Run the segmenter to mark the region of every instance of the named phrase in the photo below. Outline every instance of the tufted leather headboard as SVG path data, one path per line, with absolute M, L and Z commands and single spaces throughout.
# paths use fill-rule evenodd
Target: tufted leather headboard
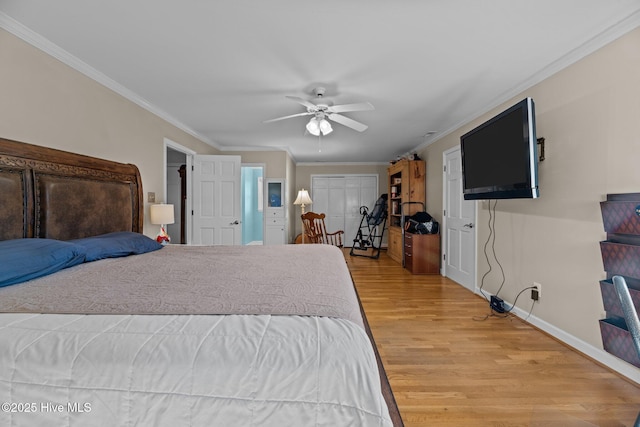
M 138 168 L 134 165 L 115 162 L 0 138 L 0 240 L 30 237 L 49 238 L 67 240 L 118 231 L 132 231 L 142 233 L 143 223 L 143 196 L 141 179 Z

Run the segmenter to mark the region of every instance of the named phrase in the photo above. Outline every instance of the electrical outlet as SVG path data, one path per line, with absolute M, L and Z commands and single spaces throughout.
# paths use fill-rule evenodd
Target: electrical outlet
M 538 292 L 538 298 L 542 297 L 541 296 L 541 284 L 536 282 L 533 282 L 532 286 L 536 287 Z
M 531 299 L 534 301 L 538 301 L 539 299 L 539 293 L 537 289 L 538 288 L 532 288 L 531 291 Z

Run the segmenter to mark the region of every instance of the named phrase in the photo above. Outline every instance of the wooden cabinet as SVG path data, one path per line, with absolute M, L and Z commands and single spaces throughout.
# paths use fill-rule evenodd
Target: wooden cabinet
M 405 267 L 413 274 L 438 274 L 440 269 L 440 234 L 419 234 L 405 233 L 404 240 L 404 253 Z
M 400 227 L 389 227 L 388 232 L 388 247 L 387 252 L 390 257 L 398 262 L 402 263 L 402 235 Z
M 285 206 L 285 181 L 282 179 L 269 179 L 265 181 L 266 196 L 264 214 L 264 245 L 279 245 L 287 243 L 286 213 Z
M 403 257 L 402 236 L 402 214 L 409 215 L 424 209 L 425 197 L 425 162 L 421 160 L 408 160 L 404 159 L 397 162 L 388 168 L 388 185 L 389 239 L 387 254 L 391 258 L 398 262 L 402 262 Z M 402 204 L 407 202 L 421 202 L 404 206 L 404 213 Z M 399 240 L 397 244 L 392 243 L 395 235 Z

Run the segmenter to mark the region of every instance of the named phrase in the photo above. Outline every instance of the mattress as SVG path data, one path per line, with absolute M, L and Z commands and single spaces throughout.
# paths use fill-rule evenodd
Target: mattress
M 391 426 L 388 409 L 382 395 L 379 373 L 372 346 L 363 325 L 353 287 L 341 251 L 319 245 L 288 245 L 278 249 L 262 247 L 212 248 L 171 246 L 149 254 L 84 264 L 26 283 L 0 289 L 0 302 L 5 305 L 0 316 L 0 424 L 11 426 L 111 426 L 122 425 L 163 426 Z
M 0 413 L 0 425 L 13 426 L 297 426 L 391 426 L 387 408 L 381 393 L 376 363 L 364 330 L 350 321 L 312 316 L 182 315 L 155 316 L 143 315 L 97 315 L 1 314 L 0 319 L 0 401 L 5 402 Z
M 231 246 L 193 246 L 171 245 L 160 250 L 140 255 L 90 262 L 60 271 L 54 274 L 14 286 L 0 288 L 0 312 L 69 313 L 94 314 L 279 314 L 315 315 L 344 318 L 362 325 L 362 318 L 350 274 L 342 253 L 338 248 L 327 245 Z

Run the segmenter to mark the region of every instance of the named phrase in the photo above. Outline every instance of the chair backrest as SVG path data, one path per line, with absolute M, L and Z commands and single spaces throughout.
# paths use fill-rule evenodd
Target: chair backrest
M 326 233 L 324 222 L 325 214 L 319 214 L 312 212 L 308 212 L 301 215 L 305 235 L 305 239 L 309 239 L 305 243 L 324 243 L 324 236 Z
M 322 243 L 342 247 L 342 234 L 345 233 L 341 230 L 331 233 L 327 233 L 324 220 L 326 214 L 322 213 L 308 212 L 301 215 L 305 235 L 306 243 Z

